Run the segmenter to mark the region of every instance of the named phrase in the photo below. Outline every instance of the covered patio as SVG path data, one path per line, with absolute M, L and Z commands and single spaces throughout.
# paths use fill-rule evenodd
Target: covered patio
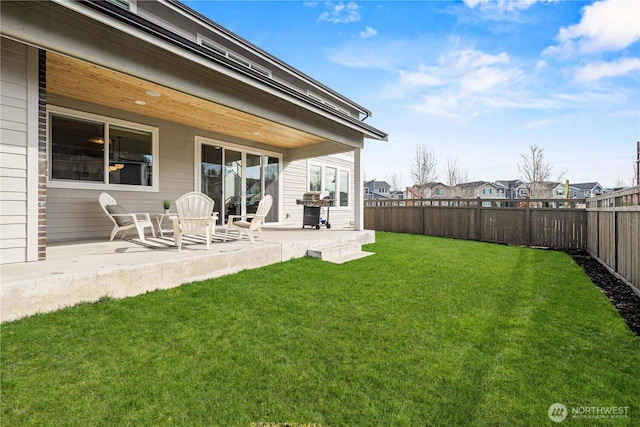
M 264 240 L 253 244 L 248 240 L 233 240 L 222 242 L 223 233 L 219 229 L 209 251 L 204 243 L 186 246 L 180 252 L 174 247 L 154 249 L 140 244 L 134 240 L 94 240 L 65 242 L 49 244 L 47 248 L 47 259 L 43 261 L 2 265 L 2 285 L 0 293 L 0 323 L 37 313 L 52 311 L 82 302 L 92 302 L 104 297 L 122 298 L 160 289 L 170 288 L 194 281 L 203 280 L 306 256 L 313 249 L 351 244 L 360 245 L 375 242 L 375 232 L 371 230 L 356 231 L 348 228 L 324 230 L 277 227 L 264 227 Z

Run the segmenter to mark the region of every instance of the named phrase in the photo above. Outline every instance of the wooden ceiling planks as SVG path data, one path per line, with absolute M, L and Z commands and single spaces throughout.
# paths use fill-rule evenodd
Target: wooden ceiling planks
M 48 51 L 47 56 L 47 90 L 53 93 L 84 101 L 98 104 L 185 125 L 208 130 L 272 146 L 288 149 L 323 142 L 323 138 L 262 118 L 134 77 Z M 149 96 L 146 91 L 154 91 L 160 93 L 160 97 Z M 145 101 L 145 105 L 136 104 L 137 100 Z

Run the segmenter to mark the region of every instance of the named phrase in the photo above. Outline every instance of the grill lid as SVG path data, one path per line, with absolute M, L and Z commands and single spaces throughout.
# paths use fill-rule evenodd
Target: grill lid
M 330 193 L 326 191 L 311 191 L 303 194 L 303 198 L 297 200 L 297 204 L 300 204 L 308 206 L 326 206 L 331 201 L 329 197 L 330 197 Z

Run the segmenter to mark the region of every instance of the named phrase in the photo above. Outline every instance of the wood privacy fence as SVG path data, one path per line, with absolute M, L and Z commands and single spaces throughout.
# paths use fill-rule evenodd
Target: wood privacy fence
M 395 200 L 365 200 L 364 219 L 365 228 L 381 231 L 416 234 L 536 247 L 546 247 L 558 249 L 587 249 L 640 293 L 640 207 L 638 203 L 640 187 L 588 199 L 447 199 Z
M 640 294 L 640 186 L 589 199 L 586 204 L 587 224 L 587 242 L 586 247 L 590 253 L 599 259 L 635 288 L 636 292 Z
M 518 245 L 560 248 L 586 248 L 587 225 L 583 199 L 560 202 L 556 199 L 529 199 L 523 200 L 487 199 L 426 199 L 424 200 L 401 200 L 365 201 L 364 220 L 365 228 L 383 231 L 417 234 Z

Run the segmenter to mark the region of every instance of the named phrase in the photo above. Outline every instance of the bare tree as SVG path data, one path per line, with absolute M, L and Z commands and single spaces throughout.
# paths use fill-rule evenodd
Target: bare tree
M 399 190 L 402 190 L 402 175 L 395 171 L 388 175 L 387 176 L 387 180 L 390 185 L 392 193 Z
M 469 176 L 468 171 L 464 171 L 459 168 L 458 162 L 456 158 L 452 159 L 448 158 L 447 161 L 446 171 L 447 175 L 447 185 L 452 186 L 469 181 Z
M 530 185 L 530 197 L 535 198 L 544 197 L 544 183 L 549 180 L 553 170 L 552 166 L 544 159 L 544 149 L 534 144 L 530 144 L 529 152 L 521 154 L 522 163 L 518 164 L 518 169 L 522 175 L 522 178 Z M 564 170 L 557 178 L 559 182 L 566 172 Z
M 413 182 L 421 188 L 427 183 L 435 181 L 437 177 L 436 172 L 437 161 L 436 161 L 434 153 L 423 144 L 416 145 L 416 152 L 413 164 L 412 165 L 410 171 Z
M 447 161 L 446 171 L 447 177 L 448 193 L 450 197 L 461 197 L 462 193 L 459 188 L 455 187 L 459 184 L 469 181 L 468 172 L 466 171 L 461 171 L 458 164 L 457 159 L 448 158 Z

